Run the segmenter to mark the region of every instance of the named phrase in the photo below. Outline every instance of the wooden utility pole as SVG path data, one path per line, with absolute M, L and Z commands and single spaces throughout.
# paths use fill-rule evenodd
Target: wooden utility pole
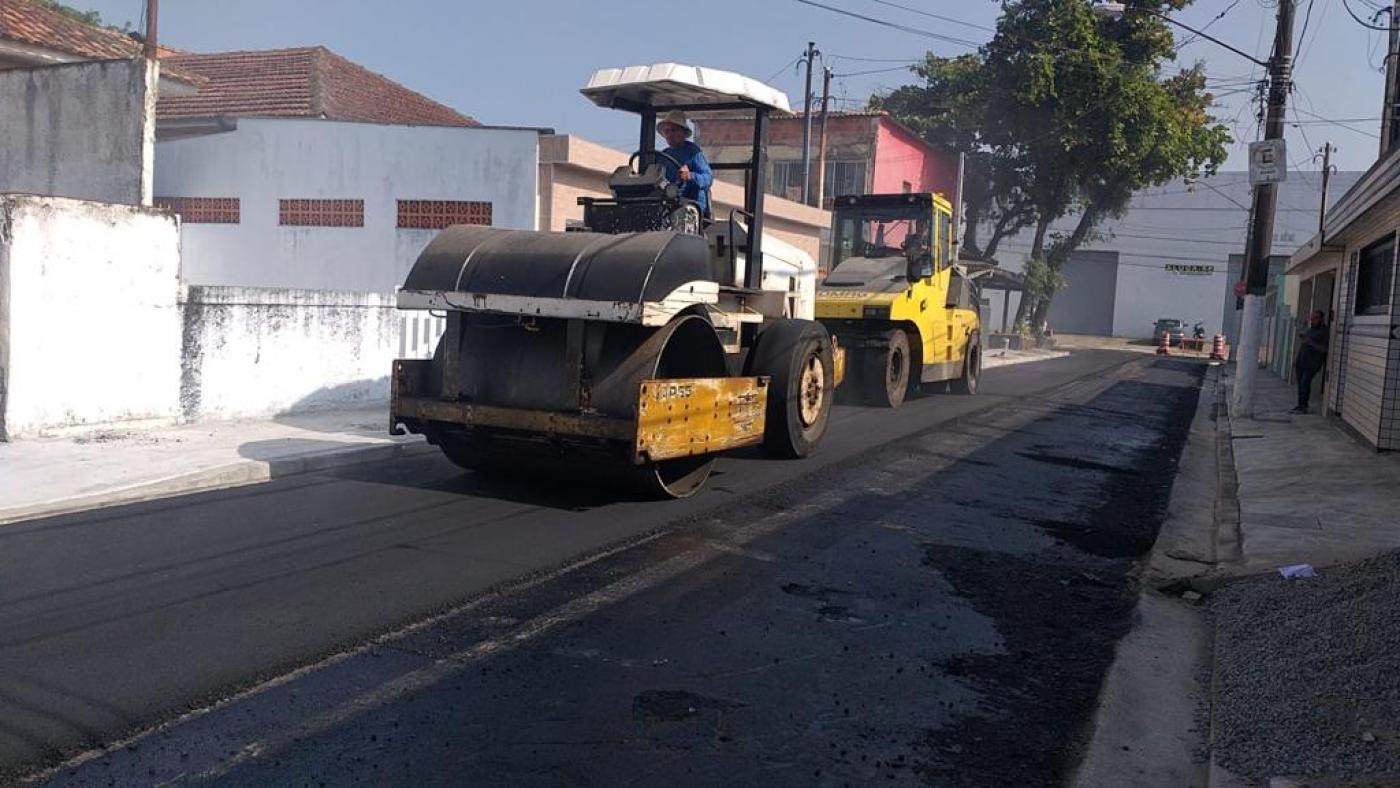
M 816 179 L 816 207 L 824 207 L 825 179 L 827 152 L 827 129 L 829 114 L 830 90 L 833 73 L 831 67 L 825 67 L 824 72 L 820 123 L 818 133 L 818 155 Z
M 1336 150 L 1329 140 L 1322 149 L 1322 178 L 1321 199 L 1318 224 L 1319 247 L 1325 244 L 1325 229 L 1330 179 L 1332 172 L 1330 161 L 1330 154 Z
M 802 163 L 802 202 L 810 205 L 811 179 L 811 145 L 812 73 L 814 58 L 821 53 L 815 48 L 815 43 L 810 41 L 803 57 L 806 65 L 806 76 L 804 96 Z
M 1382 113 L 1379 157 L 1384 158 L 1400 136 L 1400 83 L 1400 63 L 1396 63 L 1400 55 L 1400 0 L 1396 0 L 1393 8 L 1388 9 L 1389 27 L 1387 55 L 1385 62 L 1384 104 Z
M 1263 183 L 1255 188 L 1250 236 L 1245 259 L 1246 290 L 1236 382 L 1233 401 L 1233 412 L 1240 417 L 1252 418 L 1254 392 L 1263 323 L 1263 301 L 1268 286 L 1270 261 L 1278 188 L 1276 183 Z M 1265 141 L 1283 139 L 1286 104 L 1291 85 L 1293 20 L 1296 8 L 1296 0 L 1279 0 L 1277 26 L 1273 55 L 1270 61 L 1270 78 L 1265 135 Z
M 155 60 L 158 56 L 158 0 L 146 0 L 146 25 L 144 47 L 144 56 L 150 60 Z

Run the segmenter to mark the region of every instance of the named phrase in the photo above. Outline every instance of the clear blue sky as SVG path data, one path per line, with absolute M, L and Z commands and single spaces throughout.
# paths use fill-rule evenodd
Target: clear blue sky
M 946 56 L 970 51 L 967 46 L 876 25 L 789 0 L 720 0 L 646 3 L 636 0 L 307 0 L 164 1 L 160 33 L 164 43 L 202 52 L 321 45 L 490 124 L 548 126 L 620 148 L 635 145 L 629 118 L 591 106 L 576 91 L 594 68 L 670 60 L 715 66 L 771 81 L 799 105 L 803 82 L 791 63 L 813 39 L 839 75 L 901 66 L 900 59 L 918 59 L 926 49 Z M 1312 0 L 1311 17 L 1301 49 L 1291 121 L 1303 122 L 1288 131 L 1290 159 L 1311 169 L 1311 152 L 1329 140 L 1341 150 L 1335 159 L 1342 169 L 1364 169 L 1375 160 L 1383 78 L 1377 71 L 1384 57 L 1383 34 L 1365 31 L 1347 16 L 1341 0 Z M 823 0 L 825 4 L 957 39 L 985 42 L 999 6 L 991 0 L 894 0 L 897 4 L 969 23 L 957 24 L 867 0 Z M 1209 33 L 1264 59 L 1271 43 L 1275 0 L 1199 0 L 1177 17 L 1194 28 L 1210 23 Z M 1218 113 L 1242 140 L 1254 140 L 1256 129 L 1248 91 L 1241 91 L 1240 80 L 1259 73 L 1253 64 L 1208 42 L 1198 41 L 1182 48 L 1183 61 L 1204 60 L 1209 74 L 1221 80 Z M 839 77 L 834 90 L 844 108 L 862 105 L 871 92 L 901 85 L 910 75 L 897 71 Z M 138 25 L 145 0 L 68 0 L 72 5 L 99 11 L 108 22 Z M 1349 0 L 1357 12 L 1368 16 L 1380 0 Z M 1225 168 L 1242 169 L 1246 162 L 1238 145 Z M 1300 33 L 1309 0 L 1302 0 L 1297 26 Z M 1344 128 L 1318 118 L 1347 121 Z

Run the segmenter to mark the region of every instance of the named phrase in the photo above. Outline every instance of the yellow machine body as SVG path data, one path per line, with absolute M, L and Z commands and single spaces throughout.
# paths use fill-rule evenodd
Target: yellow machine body
M 855 356 L 866 357 L 886 351 L 891 331 L 902 331 L 909 344 L 910 376 L 915 384 L 959 379 L 968 373 L 970 353 L 980 351 L 980 298 L 975 285 L 957 265 L 953 255 L 952 204 L 940 194 L 848 195 L 836 199 L 833 211 L 833 266 L 817 290 L 815 315 Z

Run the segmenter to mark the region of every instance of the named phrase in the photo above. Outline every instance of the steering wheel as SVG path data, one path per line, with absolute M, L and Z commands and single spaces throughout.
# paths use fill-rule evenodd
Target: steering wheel
M 651 153 L 656 156 L 665 158 L 676 166 L 678 172 L 684 165 L 672 155 L 660 150 L 653 150 Z M 640 174 L 636 166 L 643 152 L 639 150 L 633 153 L 629 158 L 628 163 L 628 167 L 630 171 Z

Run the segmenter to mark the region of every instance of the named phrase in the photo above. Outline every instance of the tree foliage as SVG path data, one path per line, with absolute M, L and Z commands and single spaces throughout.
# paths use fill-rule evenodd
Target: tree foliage
M 1176 53 L 1169 24 L 1148 11 L 1166 13 L 1187 6 L 1192 0 L 1133 0 L 1123 20 L 1097 17 L 1088 0 L 1005 0 L 993 39 L 974 54 L 944 59 L 931 54 L 912 70 L 920 81 L 871 100 L 872 107 L 887 110 L 931 142 L 970 155 L 965 185 L 965 255 L 991 259 L 1003 238 L 1027 228 L 1034 228 L 1030 259 L 1046 267 L 1049 275 L 1030 275 L 1017 319 L 1039 327 L 1063 278 L 1059 274 L 1077 247 L 1094 238 L 1095 228 L 1106 219 L 1122 215 L 1135 191 L 1179 177 L 1211 175 L 1226 157 L 1229 133 L 1208 111 L 1212 102 L 1201 64 L 1168 72 Z M 1052 223 L 1074 216 L 1073 230 L 1063 234 L 1050 233 Z
M 99 12 L 90 10 L 83 11 L 55 0 L 37 0 L 38 4 L 65 16 L 90 25 L 103 26 L 104 22 Z

